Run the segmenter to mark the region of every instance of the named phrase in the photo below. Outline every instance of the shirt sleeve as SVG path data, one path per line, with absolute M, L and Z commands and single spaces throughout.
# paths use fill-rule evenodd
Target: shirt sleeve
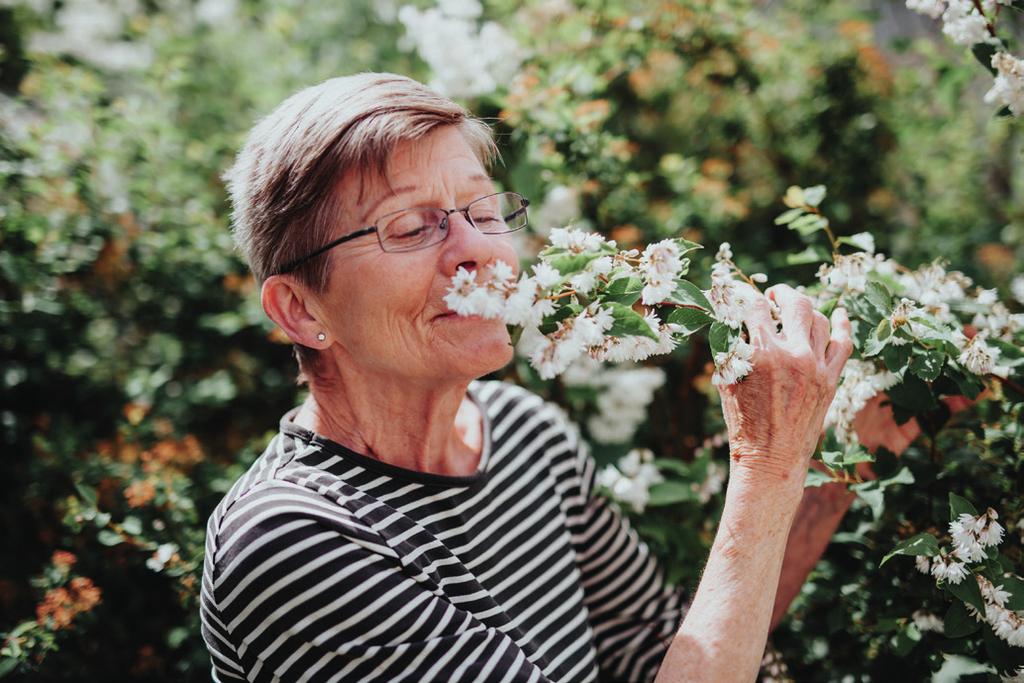
M 503 681 L 511 683 L 540 682 L 548 680 L 505 633 L 483 623 L 458 606 L 420 570 L 404 564 L 373 530 L 354 515 L 347 525 L 336 509 L 316 512 L 326 504 L 312 492 L 297 486 L 284 490 L 269 486 L 238 499 L 220 527 L 208 587 L 203 590 L 203 637 L 210 649 L 215 681 Z
M 684 590 L 666 583 L 663 569 L 625 517 L 604 497 L 596 493 L 596 464 L 585 441 L 580 439 L 576 427 L 566 421 L 570 452 L 575 459 L 576 495 L 568 507 L 568 520 L 584 590 L 584 603 L 589 611 L 602 681 L 653 681 L 666 652 L 686 613 L 689 603 Z

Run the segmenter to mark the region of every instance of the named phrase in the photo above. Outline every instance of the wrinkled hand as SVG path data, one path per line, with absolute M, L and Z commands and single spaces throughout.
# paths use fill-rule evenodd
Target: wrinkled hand
M 816 447 L 827 411 L 834 396 L 842 368 L 852 352 L 851 327 L 845 309 L 837 306 L 830 320 L 815 309 L 810 299 L 786 285 L 775 285 L 760 296 L 752 287 L 749 293 L 752 302 L 746 309 L 744 320 L 753 350 L 753 370 L 738 383 L 719 387 L 728 434 L 733 467 L 745 468 L 760 478 L 803 483 L 810 458 Z M 768 297 L 778 304 L 782 327 L 778 332 Z

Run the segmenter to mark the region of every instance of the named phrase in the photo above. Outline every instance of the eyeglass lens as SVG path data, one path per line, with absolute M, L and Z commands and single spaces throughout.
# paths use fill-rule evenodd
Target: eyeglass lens
M 382 246 L 388 251 L 401 251 L 429 246 L 444 239 L 449 215 L 443 210 L 430 208 L 415 208 L 398 212 L 377 228 Z M 483 233 L 497 234 L 515 231 L 525 226 L 527 221 L 526 204 L 517 193 L 499 193 L 472 201 L 465 210 L 474 226 Z

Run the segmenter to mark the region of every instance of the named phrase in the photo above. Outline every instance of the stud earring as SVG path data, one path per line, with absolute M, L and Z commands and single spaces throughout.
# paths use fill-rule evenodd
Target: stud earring
M 326 339 L 326 334 L 323 332 L 321 332 L 317 334 L 317 340 L 321 342 L 325 341 Z

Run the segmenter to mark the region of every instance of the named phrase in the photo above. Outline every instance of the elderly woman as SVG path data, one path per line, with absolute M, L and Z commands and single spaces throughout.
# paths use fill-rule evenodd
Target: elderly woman
M 781 332 L 763 296 L 748 310 L 745 324 L 755 351 L 756 368 L 744 381 L 721 392 L 732 457 L 723 516 L 699 585 L 692 595 L 666 584 L 661 569 L 614 507 L 595 493 L 595 465 L 575 429 L 555 406 L 515 385 L 478 379 L 507 364 L 514 354 L 503 322 L 451 314 L 442 298 L 459 266 L 476 272 L 499 260 L 518 263 L 509 233 L 525 224 L 526 202 L 516 194 L 500 192 L 487 173 L 495 151 L 489 128 L 459 106 L 410 79 L 390 74 L 365 74 L 330 80 L 291 97 L 253 129 L 228 178 L 234 209 L 234 235 L 261 286 L 264 311 L 292 341 L 309 398 L 282 417 L 279 431 L 248 471 L 239 478 L 209 519 L 202 591 L 202 632 L 212 657 L 215 681 L 641 681 L 749 681 L 755 677 L 767 637 L 823 550 L 852 497 L 839 487 L 803 490 L 805 474 L 851 343 L 849 321 L 840 307 L 829 322 L 804 296 L 782 285 L 768 291 L 781 310 Z

